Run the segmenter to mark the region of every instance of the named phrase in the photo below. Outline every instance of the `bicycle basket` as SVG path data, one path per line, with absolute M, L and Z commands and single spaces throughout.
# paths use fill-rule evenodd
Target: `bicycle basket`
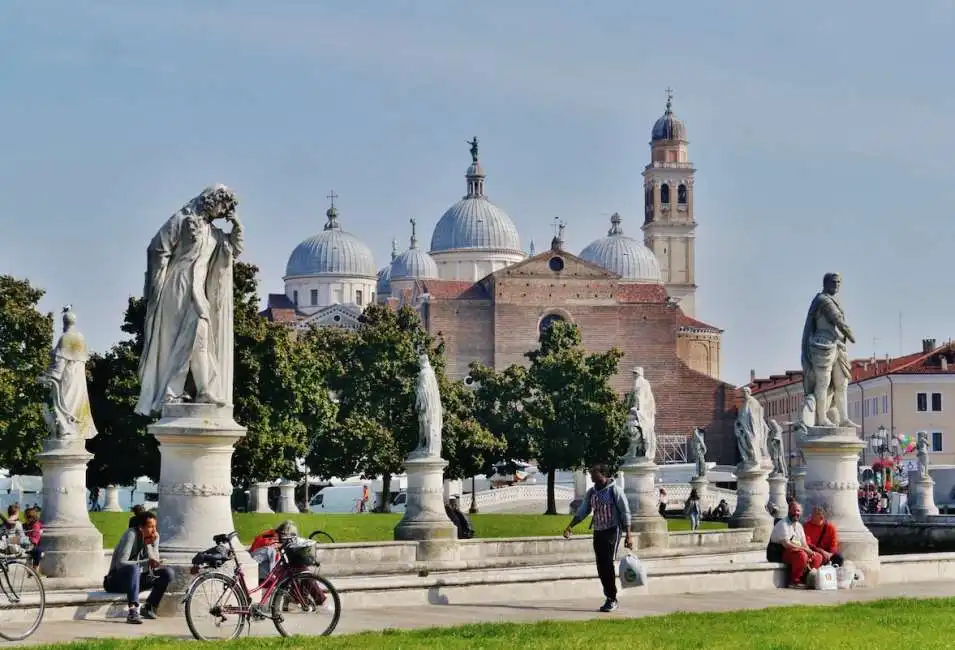
M 317 544 L 309 540 L 297 540 L 285 548 L 286 557 L 291 566 L 296 567 L 316 566 L 320 564 L 317 554 Z
M 196 554 L 192 560 L 193 566 L 206 566 L 217 569 L 229 561 L 228 551 L 219 546 L 217 546 Z

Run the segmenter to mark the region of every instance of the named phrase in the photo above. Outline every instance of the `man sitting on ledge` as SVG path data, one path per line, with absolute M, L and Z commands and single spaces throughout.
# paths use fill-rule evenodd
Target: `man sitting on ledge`
M 800 521 L 802 514 L 802 507 L 798 502 L 792 501 L 789 506 L 788 517 L 780 519 L 775 525 L 771 534 L 770 541 L 782 545 L 782 561 L 789 569 L 788 587 L 797 587 L 803 584 L 804 576 L 810 568 L 818 568 L 822 562 L 822 556 L 811 549 L 807 541 L 806 534 Z
M 809 521 L 804 524 L 804 531 L 811 550 L 821 555 L 823 564 L 831 564 L 838 567 L 843 565 L 844 561 L 839 551 L 839 541 L 836 526 L 830 521 L 826 520 L 824 507 L 818 505 L 813 507 Z

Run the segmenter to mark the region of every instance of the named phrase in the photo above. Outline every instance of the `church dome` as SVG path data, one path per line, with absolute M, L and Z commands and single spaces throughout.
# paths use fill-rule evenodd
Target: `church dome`
M 467 195 L 450 207 L 437 222 L 433 232 L 430 249 L 432 253 L 437 252 L 465 249 L 498 250 L 523 254 L 516 226 L 509 216 L 501 209 L 489 201 L 484 192 L 485 174 L 478 160 L 477 137 L 471 143 L 472 162 L 466 173 L 468 191 Z
M 665 112 L 655 123 L 652 129 L 651 138 L 652 142 L 671 140 L 686 141 L 686 129 L 684 123 L 676 117 L 672 110 L 672 94 L 668 90 L 668 95 Z
M 438 279 L 438 267 L 434 259 L 425 251 L 417 247 L 417 240 L 415 232 L 415 220 L 411 219 L 412 231 L 409 248 L 394 259 L 390 267 L 390 281 L 405 279 Z
M 289 258 L 286 269 L 286 277 L 329 275 L 376 278 L 377 274 L 372 253 L 368 246 L 356 237 L 342 230 L 337 220 L 339 214 L 333 204 L 326 213 L 328 220 L 323 231 L 301 242 L 294 250 Z
M 397 246 L 397 239 L 392 240 L 391 262 L 387 265 L 378 271 L 377 280 L 376 291 L 378 295 L 390 295 L 390 282 L 392 270 L 392 264 L 398 255 Z
M 622 220 L 619 214 L 615 213 L 611 218 L 611 228 L 606 236 L 591 243 L 579 254 L 581 258 L 620 276 L 623 282 L 663 283 L 659 263 L 654 253 L 640 242 L 624 234 L 620 225 Z

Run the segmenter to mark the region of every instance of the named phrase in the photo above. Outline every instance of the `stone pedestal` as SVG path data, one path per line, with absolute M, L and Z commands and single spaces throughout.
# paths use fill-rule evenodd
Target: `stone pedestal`
M 161 465 L 159 488 L 158 524 L 160 536 L 160 555 L 163 563 L 174 570 L 175 577 L 169 589 L 170 594 L 162 600 L 162 609 L 168 614 L 174 614 L 181 605 L 181 596 L 194 577 L 189 573 L 192 557 L 198 552 L 212 547 L 214 535 L 235 531 L 231 508 L 232 483 L 231 478 L 231 460 L 235 443 L 245 435 L 245 429 L 234 421 L 231 407 L 189 403 L 164 405 L 160 420 L 147 429 L 160 442 Z M 250 587 L 257 584 L 257 565 L 236 539 L 235 544 Z
M 859 438 L 854 427 L 810 427 L 801 445 L 806 461 L 804 512 L 808 515 L 814 506 L 821 505 L 826 509 L 828 518 L 833 522 L 838 531 L 842 556 L 853 562 L 864 572 L 866 585 L 878 585 L 880 565 L 877 540 L 865 526 L 859 511 L 857 493 L 859 485 L 858 476 L 858 458 L 866 443 Z
M 805 482 L 806 470 L 804 466 L 799 466 L 792 469 L 791 475 L 793 494 L 794 499 L 801 504 L 804 503 L 806 495 L 805 492 Z
M 286 480 L 281 483 L 279 487 L 280 491 L 277 512 L 282 513 L 299 513 L 299 510 L 295 503 L 295 492 L 296 482 Z
M 251 511 L 258 513 L 274 513 L 269 506 L 268 499 L 268 490 L 271 484 L 268 482 L 257 482 L 252 485 L 251 496 Z
M 768 480 L 769 484 L 769 499 L 768 503 L 769 511 L 772 512 L 774 508 L 779 512 L 780 516 L 784 516 L 788 510 L 787 497 L 788 477 L 781 475 L 771 475 Z
M 909 474 L 910 496 L 909 507 L 912 515 L 916 518 L 938 515 L 939 511 L 934 499 L 934 491 L 935 483 L 931 476 L 922 477 L 920 472 L 912 472 Z
M 710 482 L 705 476 L 696 476 L 691 479 L 690 484 L 691 490 L 695 490 L 698 497 L 699 497 L 701 507 L 705 512 Z
M 766 468 L 759 466 L 753 466 L 749 467 L 739 466 L 736 471 L 737 481 L 737 506 L 728 523 L 730 528 L 754 528 L 754 542 L 768 542 L 773 525 L 773 520 L 766 508 L 769 501 L 769 485 L 767 478 L 769 472 Z
M 574 471 L 574 497 L 570 505 L 571 514 L 575 513 L 584 499 L 591 484 L 588 470 L 584 470 Z
M 95 584 L 105 574 L 105 566 L 102 535 L 91 522 L 87 508 L 86 473 L 87 463 L 93 457 L 85 450 L 85 440 L 80 438 L 63 440 L 51 439 L 44 442 L 44 450 L 38 457 L 43 477 L 43 514 L 44 530 L 42 538 L 42 545 L 45 555 L 41 562 L 41 571 L 48 577 L 88 580 Z
M 624 490 L 631 513 L 631 526 L 637 548 L 647 548 L 651 547 L 664 548 L 668 546 L 668 536 L 667 521 L 659 514 L 657 497 L 658 489 L 655 480 L 658 465 L 649 461 L 641 461 L 627 460 L 621 468 L 625 484 Z
M 122 512 L 123 510 L 119 501 L 119 486 L 110 485 L 105 488 L 105 502 L 103 508 L 103 512 Z
M 437 456 L 427 456 L 411 454 L 405 464 L 407 479 L 407 502 L 405 514 L 394 529 L 394 537 L 396 541 L 418 541 L 417 560 L 433 562 L 452 561 L 457 560 L 457 529 L 447 516 L 443 499 L 443 472 L 448 462 Z

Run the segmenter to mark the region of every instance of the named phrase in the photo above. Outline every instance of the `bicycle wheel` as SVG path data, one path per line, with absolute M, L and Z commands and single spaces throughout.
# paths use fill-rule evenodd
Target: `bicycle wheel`
M 335 543 L 334 538 L 328 533 L 324 531 L 320 530 L 316 530 L 309 535 L 309 539 L 315 541 L 319 543 Z
M 40 575 L 30 566 L 18 561 L 0 563 L 0 607 L 3 611 L 0 626 L 0 638 L 10 641 L 18 641 L 27 638 L 37 630 L 45 613 L 45 592 Z
M 248 621 L 249 601 L 245 592 L 232 577 L 219 573 L 212 572 L 198 577 L 191 586 L 185 604 L 185 614 L 188 627 L 195 638 L 201 641 L 235 639 L 240 635 Z
M 287 579 L 280 584 L 272 598 L 271 609 L 272 618 L 276 628 L 282 636 L 305 635 L 329 636 L 338 624 L 341 614 L 341 603 L 339 594 L 331 583 L 324 577 L 308 572 L 301 572 Z

